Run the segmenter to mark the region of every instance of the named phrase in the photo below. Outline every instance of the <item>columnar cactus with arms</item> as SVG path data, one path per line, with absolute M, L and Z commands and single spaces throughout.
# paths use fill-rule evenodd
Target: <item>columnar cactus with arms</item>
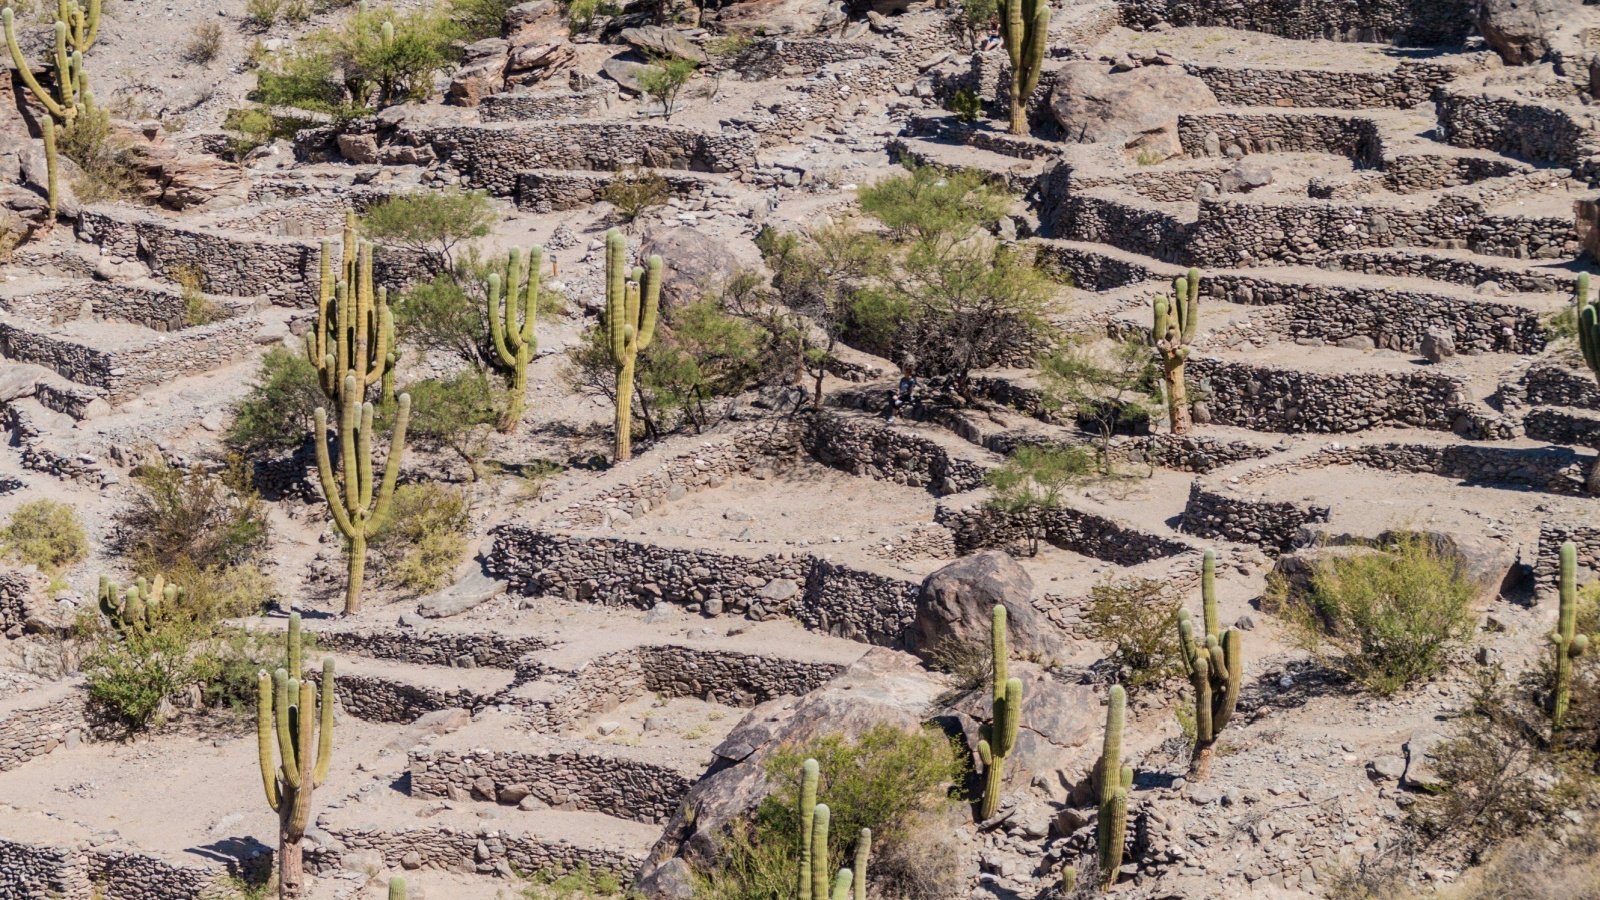
M 317 693 L 310 680 L 302 680 L 299 614 L 291 614 L 288 637 L 288 669 L 279 668 L 270 676 L 264 671 L 258 674 L 257 736 L 261 776 L 270 808 L 279 814 L 279 900 L 303 897 L 305 884 L 301 842 L 311 821 L 310 808 L 314 789 L 326 780 L 332 753 L 334 686 L 334 660 L 323 661 L 320 712 Z
M 979 808 L 979 821 L 986 821 L 994 817 L 998 810 L 1003 789 L 1004 761 L 1014 746 L 1019 730 L 1023 686 L 1020 678 L 1008 677 L 1007 614 L 1004 605 L 995 604 L 992 613 L 993 696 L 991 723 L 987 726 L 978 746 L 979 757 L 985 768 L 985 785 Z
M 1188 433 L 1191 426 L 1191 415 L 1186 395 L 1185 365 L 1197 332 L 1200 272 L 1192 267 L 1184 276 L 1174 279 L 1174 296 L 1169 300 L 1165 295 L 1157 295 L 1153 301 L 1153 323 L 1151 335 L 1161 360 L 1172 434 Z
M 1549 635 L 1556 658 L 1554 694 L 1552 708 L 1552 726 L 1555 731 L 1562 728 L 1570 703 L 1570 692 L 1574 659 L 1584 653 L 1589 643 L 1588 636 L 1576 632 L 1576 545 L 1570 541 L 1562 544 L 1560 551 L 1558 628 Z
M 1207 776 L 1215 741 L 1236 708 L 1242 677 L 1242 637 L 1236 628 L 1220 632 L 1215 593 L 1215 553 L 1207 550 L 1203 562 L 1202 583 L 1204 635 L 1196 637 L 1188 610 L 1179 610 L 1179 628 L 1180 644 L 1195 694 L 1196 737 L 1191 762 L 1191 774 L 1198 780 Z
M 1126 702 L 1125 689 L 1118 684 L 1111 688 L 1107 712 L 1107 719 L 1102 754 L 1096 765 L 1095 778 L 1099 803 L 1097 826 L 1098 863 L 1103 887 L 1108 887 L 1116 881 L 1122 863 L 1126 833 L 1128 793 L 1132 788 L 1133 768 L 1121 764 L 1121 748 Z
M 646 267 L 628 270 L 626 260 L 626 242 L 621 232 L 613 227 L 607 234 L 606 338 L 616 372 L 615 461 L 621 463 L 631 458 L 631 404 L 636 363 L 639 352 L 648 348 L 654 336 L 659 307 L 663 263 L 659 255 L 650 256 Z
M 1588 282 L 1586 276 L 1580 276 L 1576 299 L 1578 304 L 1577 315 L 1577 329 L 1580 348 L 1585 362 L 1593 374 L 1600 378 L 1600 307 L 1588 298 Z M 1596 459 L 1587 476 L 1586 489 L 1592 495 L 1600 495 L 1600 458 Z
M 75 0 L 59 0 L 54 32 L 55 93 L 42 86 L 28 65 L 17 40 L 13 9 L 8 5 L 0 16 L 3 20 L 6 41 L 15 67 L 30 93 L 56 123 L 64 126 L 71 125 L 78 116 L 93 112 L 93 102 L 83 58 L 96 42 L 101 18 L 101 0 L 90 0 L 87 11 Z
M 1009 96 L 1010 132 L 1019 135 L 1028 134 L 1027 104 L 1039 81 L 1043 59 L 1047 51 L 1050 10 L 1049 0 L 1000 0 L 999 11 L 1002 27 L 1002 39 L 1008 54 L 1010 69 Z
M 500 430 L 505 433 L 514 430 L 521 419 L 527 388 L 527 368 L 538 345 L 535 331 L 544 250 L 536 245 L 528 252 L 527 267 L 523 272 L 519 251 L 513 249 L 510 254 L 505 274 L 491 273 L 488 282 L 488 316 L 492 340 L 499 363 L 513 373 L 509 402 L 500 422 Z M 501 299 L 502 286 L 504 290 L 504 305 L 502 310 Z
M 330 458 L 327 412 L 322 406 L 315 410 L 315 443 L 321 486 L 335 525 L 348 542 L 347 590 L 344 611 L 348 615 L 359 611 L 363 584 L 367 541 L 387 520 L 403 456 L 405 435 L 410 415 L 410 394 L 400 395 L 381 484 L 375 487 L 371 443 L 374 424 L 374 406 L 362 400 L 357 374 L 346 374 L 341 398 L 340 447 L 339 469 L 336 473 Z

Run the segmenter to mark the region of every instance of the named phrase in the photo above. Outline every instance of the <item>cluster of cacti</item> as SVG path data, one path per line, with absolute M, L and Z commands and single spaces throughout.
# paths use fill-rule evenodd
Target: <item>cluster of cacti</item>
M 1552 708 L 1552 729 L 1561 730 L 1570 702 L 1570 689 L 1574 659 L 1582 654 L 1588 646 L 1588 635 L 1576 633 L 1576 545 L 1570 541 L 1562 544 L 1560 552 L 1558 628 L 1548 636 L 1553 645 L 1556 659 L 1554 693 Z
M 1188 610 L 1179 610 L 1179 634 L 1181 647 L 1195 695 L 1195 717 L 1196 737 L 1191 763 L 1191 773 L 1197 780 L 1207 775 L 1216 738 L 1230 719 L 1237 705 L 1242 673 L 1242 637 L 1237 629 L 1220 630 L 1215 595 L 1215 555 L 1213 551 L 1205 551 L 1202 572 L 1202 588 L 1204 636 L 1196 637 Z
M 6 40 L 16 70 L 34 98 L 58 124 L 69 125 L 79 116 L 93 112 L 93 102 L 83 58 L 96 42 L 101 16 L 101 0 L 90 0 L 87 11 L 75 0 L 58 0 L 57 18 L 54 27 L 54 70 L 55 94 L 43 86 L 28 65 L 17 40 L 13 9 L 8 5 L 2 13 Z
M 1600 306 L 1590 301 L 1587 274 L 1581 274 L 1578 278 L 1575 296 L 1576 306 L 1576 327 L 1581 353 L 1590 371 L 1600 378 Z M 1591 495 L 1600 495 L 1600 459 L 1591 466 L 1587 477 L 1586 488 Z
M 490 274 L 488 280 L 488 317 L 492 341 L 500 364 L 511 370 L 512 376 L 509 403 L 500 422 L 500 430 L 505 433 L 514 430 L 521 418 L 527 387 L 527 369 L 537 347 L 536 319 L 541 283 L 543 248 L 535 246 L 528 253 L 526 272 L 522 268 L 520 255 L 516 249 L 511 251 L 503 280 L 499 273 Z M 502 310 L 501 299 L 502 284 L 504 288 L 504 305 Z
M 1102 886 L 1108 887 L 1116 881 L 1123 858 L 1126 832 L 1128 794 L 1132 787 L 1133 768 L 1122 765 L 1121 741 L 1125 715 L 1126 693 L 1121 685 L 1111 687 L 1102 754 L 1095 767 L 1095 782 L 1098 798 L 1097 839 L 1098 863 Z
M 168 584 L 163 576 L 158 575 L 152 583 L 140 576 L 132 586 L 124 590 L 102 574 L 99 582 L 98 595 L 99 608 L 118 632 L 147 631 L 155 625 L 161 617 L 182 595 L 176 584 Z
M 1153 323 L 1151 335 L 1161 360 L 1171 428 L 1173 434 L 1184 434 L 1190 429 L 1191 415 L 1186 395 L 1185 364 L 1197 331 L 1200 271 L 1192 267 L 1185 275 L 1174 279 L 1172 299 L 1158 294 L 1153 301 Z
M 321 247 L 317 323 L 305 337 L 307 357 L 319 372 L 321 388 L 327 397 L 338 402 L 349 377 L 355 377 L 358 402 L 372 385 L 382 383 L 382 400 L 386 405 L 393 400 L 396 353 L 395 327 L 385 288 L 373 288 L 373 244 L 359 239 L 354 211 L 346 213 L 339 276 L 334 277 L 331 244 L 325 240 Z
M 410 394 L 400 395 L 381 484 L 375 486 L 371 443 L 374 426 L 373 404 L 364 401 L 356 373 L 347 373 L 339 401 L 341 405 L 339 469 L 336 474 L 330 457 L 327 412 L 322 406 L 315 410 L 315 445 L 321 488 L 335 524 L 347 541 L 348 563 L 345 614 L 359 612 L 362 591 L 368 538 L 380 528 L 388 517 L 404 451 L 404 442 L 410 414 Z
M 816 802 L 821 769 L 815 759 L 807 759 L 803 764 L 799 804 L 801 851 L 799 860 L 798 891 L 799 900 L 866 900 L 867 869 L 869 864 L 872 835 L 871 828 L 861 828 L 855 847 L 855 868 L 842 868 L 830 878 L 828 842 L 831 823 L 831 810 L 827 805 Z
M 290 615 L 287 644 L 287 668 L 280 668 L 270 675 L 263 671 L 258 676 L 257 736 L 261 775 L 269 805 L 279 815 L 279 898 L 301 897 L 305 885 L 301 843 L 311 819 L 310 808 L 314 789 L 325 781 L 331 759 L 333 727 L 334 665 L 332 658 L 323 661 L 319 711 L 318 693 L 310 680 L 302 680 L 302 646 L 298 613 Z
M 653 338 L 658 314 L 663 264 L 660 256 L 652 255 L 644 268 L 628 269 L 626 257 L 626 241 L 620 230 L 612 227 L 606 235 L 606 304 L 605 323 L 607 343 L 615 368 L 615 462 L 623 462 L 631 457 L 631 406 L 635 366 L 639 352 L 648 348 Z
M 978 745 L 979 757 L 985 768 L 985 784 L 978 815 L 979 821 L 987 821 L 997 814 L 1003 789 L 1004 762 L 1015 744 L 1019 729 L 1023 686 L 1020 678 L 1008 677 L 1007 616 L 1005 606 L 997 604 L 993 607 L 991 636 L 993 664 L 992 719 Z
M 1009 103 L 1011 133 L 1021 135 L 1028 134 L 1027 104 L 1039 81 L 1043 59 L 1046 54 L 1050 14 L 1050 0 L 1001 0 L 998 11 L 1001 22 L 1001 36 L 1008 54 L 1010 68 Z

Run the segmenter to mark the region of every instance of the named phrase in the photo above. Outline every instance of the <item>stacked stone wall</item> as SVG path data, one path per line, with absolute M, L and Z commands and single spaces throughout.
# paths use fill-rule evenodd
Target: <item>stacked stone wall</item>
M 1146 533 L 1090 512 L 1066 507 L 1022 513 L 1002 512 L 984 507 L 957 509 L 940 504 L 934 519 L 954 533 L 958 552 L 965 554 L 984 549 L 1027 544 L 1033 535 L 1040 535 L 1043 542 L 1059 548 L 1123 566 L 1131 566 L 1184 553 L 1192 548 L 1179 542 Z
M 609 110 L 619 101 L 619 90 L 616 82 L 602 81 L 587 89 L 546 93 L 512 93 L 491 95 L 483 99 L 478 107 L 480 119 L 485 122 L 496 122 L 597 117 Z
M 1214 423 L 1248 428 L 1255 431 L 1333 433 L 1352 432 L 1386 425 L 1451 430 L 1466 394 L 1464 385 L 1455 377 L 1425 372 L 1372 372 L 1320 373 L 1203 358 L 1189 362 L 1189 379 L 1210 383 L 1209 406 Z
M 603 201 L 606 188 L 621 176 L 615 173 L 562 170 L 525 171 L 518 176 L 516 198 L 517 208 L 538 212 L 560 211 L 590 206 Z M 718 177 L 695 173 L 666 170 L 652 173 L 663 179 L 668 195 L 687 200 L 704 199 L 719 181 Z
M 1254 545 L 1274 554 L 1293 549 L 1297 544 L 1301 529 L 1308 524 L 1327 521 L 1329 512 L 1326 508 L 1298 505 L 1288 502 L 1248 498 L 1220 490 L 1208 489 L 1197 479 L 1191 486 L 1180 527 L 1183 532 L 1199 538 L 1217 538 Z
M 1318 266 L 1332 270 L 1384 276 L 1422 278 L 1474 287 L 1491 281 L 1508 290 L 1523 292 L 1560 291 L 1570 289 L 1571 274 L 1563 270 L 1517 269 L 1484 264 L 1478 261 L 1452 256 L 1384 249 L 1346 252 L 1322 257 L 1317 262 Z
M 1596 160 L 1600 153 L 1596 116 L 1582 109 L 1549 102 L 1539 102 L 1498 94 L 1445 86 L 1436 91 L 1433 98 L 1442 139 L 1455 146 L 1490 150 L 1532 162 L 1551 163 L 1569 168 L 1578 176 L 1593 182 L 1600 173 Z
M 1186 72 L 1204 81 L 1222 105 L 1244 107 L 1308 107 L 1354 109 L 1394 107 L 1408 109 L 1428 101 L 1436 87 L 1455 78 L 1459 71 L 1458 66 L 1422 62 L 1404 61 L 1390 70 L 1341 70 L 1298 68 L 1227 66 L 1185 63 Z
M 550 806 L 596 812 L 618 818 L 650 823 L 666 823 L 699 773 L 640 758 L 640 754 L 589 743 L 568 742 L 538 752 L 414 750 L 410 758 L 410 789 L 412 796 L 450 798 L 473 795 L 491 801 L 516 795 L 531 796 Z
M 874 419 L 824 414 L 812 419 L 802 436 L 804 449 L 821 463 L 855 475 L 929 489 L 933 493 L 943 495 L 974 489 L 984 484 L 986 469 L 977 462 L 955 456 L 934 441 L 890 428 Z
M 51 699 L 32 706 L 14 706 L 8 711 L 0 714 L 0 772 L 14 769 L 34 758 L 46 754 L 67 743 L 87 738 L 91 733 L 86 710 L 87 697 L 80 685 L 55 692 Z
M 1570 520 L 1555 521 L 1546 519 L 1540 526 L 1534 569 L 1536 597 L 1542 600 L 1554 600 L 1558 594 L 1561 544 L 1572 541 L 1577 548 L 1578 580 L 1581 585 L 1600 575 L 1600 527 Z
M 843 672 L 841 664 L 813 662 L 677 645 L 657 645 L 640 648 L 637 653 L 644 689 L 673 697 L 694 697 L 730 706 L 749 707 L 783 696 L 797 696 L 810 692 Z
M 1118 0 L 1126 25 L 1148 28 L 1162 22 L 1180 26 L 1219 26 L 1260 32 L 1296 39 L 1323 39 L 1345 41 L 1380 41 L 1411 45 L 1458 45 L 1471 33 L 1475 6 L 1470 0 L 1374 0 L 1364 3 L 1334 5 L 1298 0 Z
M 317 645 L 325 649 L 421 665 L 460 666 L 469 659 L 474 667 L 517 669 L 524 655 L 549 648 L 549 643 L 540 637 L 474 633 L 361 630 L 357 631 L 329 631 L 316 632 Z
M 416 868 L 494 873 L 497 865 L 507 867 L 507 871 L 548 873 L 559 876 L 586 866 L 594 873 L 611 873 L 626 880 L 643 864 L 644 853 L 617 848 L 587 847 L 562 839 L 546 839 L 533 835 L 485 828 L 467 829 L 445 827 L 388 830 L 370 827 L 333 827 L 325 829 L 349 851 L 373 850 L 380 854 L 388 868 L 399 869 L 405 860 L 414 863 Z M 319 873 L 334 872 L 339 864 L 336 856 L 320 856 L 308 860 L 308 867 Z
M 1383 142 L 1377 122 L 1369 116 L 1303 112 L 1254 113 L 1238 111 L 1217 112 L 1181 113 L 1178 117 L 1178 138 L 1184 152 L 1194 157 L 1216 157 L 1234 149 L 1243 153 L 1319 153 L 1345 156 L 1360 166 L 1376 167 L 1382 164 Z
M 1537 363 L 1529 368 L 1525 378 L 1527 402 L 1534 405 L 1566 406 L 1592 410 L 1600 410 L 1600 385 L 1588 371 L 1550 363 Z

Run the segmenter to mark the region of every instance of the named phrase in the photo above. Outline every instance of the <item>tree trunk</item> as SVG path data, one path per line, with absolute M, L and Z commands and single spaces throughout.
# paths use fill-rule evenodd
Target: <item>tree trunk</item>
M 364 532 L 358 532 L 357 536 L 350 539 L 347 575 L 347 589 L 344 610 L 344 615 L 351 615 L 359 612 L 361 604 L 366 552 L 366 538 Z
M 290 836 L 286 827 L 280 829 L 279 856 L 278 862 L 279 872 L 279 900 L 297 900 L 304 896 L 304 884 L 305 880 L 302 847 L 303 838 Z M 288 809 L 290 805 L 285 797 L 284 808 Z
M 1191 425 L 1191 416 L 1186 397 L 1184 365 L 1182 361 L 1168 357 L 1163 359 L 1163 377 L 1166 387 L 1168 403 L 1170 428 L 1172 434 L 1184 434 L 1189 432 Z
M 1590 469 L 1586 481 L 1586 490 L 1591 495 L 1600 496 L 1600 457 L 1598 457 Z
M 1208 743 L 1203 745 L 1197 744 L 1191 760 L 1190 775 L 1194 780 L 1203 780 L 1208 776 L 1213 753 L 1213 744 Z

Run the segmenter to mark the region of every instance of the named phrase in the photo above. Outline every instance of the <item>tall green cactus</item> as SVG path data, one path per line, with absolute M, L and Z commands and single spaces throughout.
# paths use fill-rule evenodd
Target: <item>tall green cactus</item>
M 325 782 L 331 758 L 334 717 L 334 660 L 323 660 L 320 711 L 316 690 L 300 668 L 301 651 L 298 613 L 291 615 L 288 636 L 289 669 L 279 668 L 270 676 L 263 670 L 258 676 L 257 734 L 260 771 L 269 806 L 279 815 L 279 898 L 298 898 L 304 894 L 304 872 L 301 843 L 311 819 L 310 810 L 314 789 Z
M 1569 541 L 1560 546 L 1559 607 L 1557 630 L 1550 634 L 1549 638 L 1554 647 L 1556 661 L 1554 694 L 1552 710 L 1552 726 L 1555 731 L 1562 728 L 1570 703 L 1570 690 L 1574 659 L 1584 653 L 1589 643 L 1587 635 L 1576 633 L 1576 545 Z
M 1098 863 L 1103 887 L 1108 887 L 1116 881 L 1123 858 L 1127 821 L 1127 802 L 1133 779 L 1133 768 L 1121 764 L 1123 727 L 1125 718 L 1126 692 L 1122 685 L 1114 685 L 1110 691 L 1102 755 L 1095 766 L 1095 778 L 1099 803 L 1097 826 Z
M 859 833 L 855 850 L 855 864 L 853 872 L 854 882 L 854 891 L 853 900 L 867 900 L 867 890 L 868 870 L 872 838 L 872 832 L 870 828 L 862 828 Z
M 99 581 L 98 598 L 99 608 L 119 633 L 146 632 L 156 625 L 166 610 L 170 610 L 181 597 L 181 590 L 174 584 L 168 584 L 163 576 L 157 575 L 153 583 L 141 577 L 135 580 L 134 585 L 124 590 L 114 583 L 109 577 L 102 575 Z
M 388 883 L 388 900 L 408 900 L 408 894 L 406 882 L 403 878 L 397 877 L 392 877 Z
M 802 781 L 799 804 L 801 848 L 798 897 L 802 900 L 812 900 L 813 839 L 814 814 L 817 807 L 817 796 L 820 773 L 819 763 L 814 759 L 807 758 L 802 765 Z M 821 855 L 826 856 L 825 845 Z
M 1207 776 L 1216 738 L 1229 721 L 1236 707 L 1242 679 L 1242 637 L 1236 628 L 1220 632 L 1215 595 L 1215 552 L 1207 550 L 1204 555 L 1202 574 L 1203 619 L 1204 636 L 1196 638 L 1189 611 L 1180 609 L 1178 626 L 1181 647 L 1195 694 L 1196 739 L 1191 760 L 1191 775 L 1198 780 Z
M 1019 135 L 1028 134 L 1027 104 L 1039 81 L 1043 59 L 1047 52 L 1050 6 L 1049 0 L 1000 0 L 998 13 L 1002 24 L 1001 35 L 1008 54 L 1010 69 L 1009 97 L 1010 132 Z
M 615 461 L 621 463 L 631 458 L 631 411 L 635 366 L 639 352 L 648 348 L 653 338 L 658 314 L 663 264 L 660 255 L 651 255 L 646 267 L 627 270 L 626 241 L 620 230 L 613 228 L 607 232 L 606 242 L 607 252 L 606 312 L 604 325 L 607 331 L 607 343 L 615 368 Z
M 509 432 L 515 429 L 522 416 L 527 388 L 527 370 L 537 346 L 535 329 L 543 260 L 543 248 L 536 246 L 529 251 L 526 272 L 522 271 L 520 253 L 514 249 L 510 253 L 505 274 L 491 273 L 488 280 L 488 316 L 492 341 L 500 364 L 511 370 L 512 378 L 509 402 L 499 424 L 501 432 Z M 505 291 L 503 311 L 501 304 L 502 283 Z
M 828 845 L 831 816 L 831 809 L 825 804 L 817 804 L 814 809 L 812 819 L 811 892 L 813 900 L 822 900 L 830 897 L 829 882 L 829 858 Z
M 101 0 L 90 0 L 87 11 L 75 0 L 58 0 L 54 34 L 55 93 L 41 84 L 28 65 L 17 40 L 13 9 L 8 5 L 1 14 L 6 40 L 14 66 L 31 94 L 57 124 L 69 127 L 78 116 L 93 112 L 93 102 L 83 58 L 96 42 L 101 18 Z
M 1007 615 L 1004 605 L 996 604 L 992 612 L 993 699 L 991 723 L 986 727 L 978 748 L 979 756 L 985 768 L 985 785 L 979 808 L 978 820 L 986 821 L 994 817 L 998 810 L 1003 791 L 1004 761 L 1014 746 L 1019 731 L 1023 685 L 1019 678 L 1008 678 Z
M 330 400 L 339 401 L 348 375 L 356 378 L 358 400 L 364 400 L 369 386 L 382 383 L 382 400 L 387 405 L 393 398 L 396 348 L 394 320 L 387 301 L 387 289 L 373 287 L 373 244 L 359 239 L 354 211 L 347 211 L 343 234 L 339 275 L 334 277 L 331 242 L 322 242 L 319 266 L 318 321 L 305 337 L 307 357 L 319 372 L 321 389 Z
M 1191 415 L 1186 395 L 1185 365 L 1197 332 L 1200 271 L 1191 267 L 1185 275 L 1174 279 L 1172 300 L 1158 294 L 1153 301 L 1152 339 L 1161 358 L 1171 431 L 1175 434 L 1187 433 L 1191 426 Z
M 59 168 L 55 122 L 47 116 L 41 123 L 42 138 L 45 155 L 47 175 L 47 194 L 49 223 L 54 224 L 58 213 L 59 197 Z
M 1582 355 L 1590 371 L 1600 378 L 1600 306 L 1591 301 L 1588 294 L 1588 280 L 1586 275 L 1580 275 L 1576 297 L 1578 303 L 1577 316 L 1577 332 Z M 1586 489 L 1592 495 L 1600 495 L 1600 458 L 1596 458 L 1587 476 Z
M 344 611 L 347 615 L 359 612 L 363 584 L 367 541 L 387 520 L 404 450 L 404 441 L 410 415 L 410 394 L 401 394 L 394 422 L 381 486 L 375 488 L 371 444 L 374 422 L 374 406 L 362 400 L 357 375 L 349 372 L 341 396 L 340 447 L 339 470 L 335 472 L 330 457 L 326 408 L 315 409 L 315 444 L 321 487 L 334 522 L 348 543 L 347 587 Z

